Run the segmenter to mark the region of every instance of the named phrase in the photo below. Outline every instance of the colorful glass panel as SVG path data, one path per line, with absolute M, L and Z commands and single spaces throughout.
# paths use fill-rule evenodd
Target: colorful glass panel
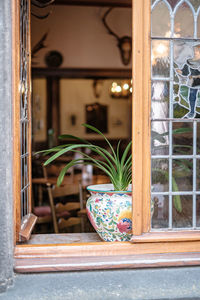
M 179 1 L 180 0 L 167 0 L 170 5 L 171 5 L 172 9 L 174 9 L 174 8 L 177 4 Z
M 195 229 L 200 227 L 200 128 L 200 39 L 197 38 L 200 36 L 200 18 L 199 14 L 200 10 L 200 0 L 195 1 L 183 0 L 171 1 L 173 0 L 156 0 L 152 5 L 152 33 L 151 40 L 152 62 L 151 73 L 152 77 L 151 110 L 151 154 L 152 158 L 151 173 L 151 185 L 152 203 L 151 207 L 152 223 L 152 229 L 166 229 L 175 230 L 180 228 L 191 229 Z M 159 15 L 159 10 L 165 12 L 166 16 L 161 16 L 164 21 L 169 23 L 161 26 L 162 22 Z M 169 34 L 165 33 L 170 26 Z

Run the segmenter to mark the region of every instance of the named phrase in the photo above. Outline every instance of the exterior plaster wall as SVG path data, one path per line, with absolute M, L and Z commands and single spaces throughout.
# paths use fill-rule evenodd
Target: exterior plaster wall
M 0 184 L 0 292 L 5 291 L 8 285 L 12 283 L 13 273 L 13 234 L 12 230 L 13 228 L 12 224 L 13 214 L 12 176 L 12 96 L 11 67 L 11 53 L 12 55 L 11 34 L 11 0 L 2 0 L 0 3 L 0 73 L 0 179 L 1 177 Z

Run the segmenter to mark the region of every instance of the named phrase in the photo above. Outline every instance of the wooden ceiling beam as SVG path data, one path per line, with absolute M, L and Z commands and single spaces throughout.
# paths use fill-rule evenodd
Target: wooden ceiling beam
M 74 5 L 91 6 L 98 6 L 115 7 L 132 7 L 132 1 L 130 0 L 56 0 L 55 3 L 57 5 Z

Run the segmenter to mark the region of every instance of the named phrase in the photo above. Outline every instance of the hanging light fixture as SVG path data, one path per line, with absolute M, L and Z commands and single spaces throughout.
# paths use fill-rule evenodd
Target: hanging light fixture
M 119 83 L 115 81 L 112 82 L 110 90 L 110 94 L 112 98 L 129 98 L 129 97 L 132 93 L 132 80 L 124 80 Z

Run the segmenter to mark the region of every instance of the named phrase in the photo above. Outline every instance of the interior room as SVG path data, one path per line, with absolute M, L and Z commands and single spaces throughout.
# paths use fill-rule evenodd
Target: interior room
M 61 145 L 75 143 L 72 136 L 77 136 L 110 151 L 108 145 L 103 136 L 82 125 L 86 123 L 93 126 L 102 132 L 116 150 L 118 141 L 121 140 L 120 155 L 122 155 L 125 148 L 131 139 L 132 82 L 131 67 L 132 60 L 131 31 L 132 17 L 131 6 L 125 1 L 115 1 L 115 5 L 109 7 L 97 1 L 70 1 L 51 1 L 51 4 L 42 8 L 32 4 L 31 11 L 32 86 L 32 147 L 33 151 L 32 160 L 32 211 L 38 218 L 34 233 L 88 233 L 95 234 L 86 213 L 86 202 L 89 196 L 86 186 L 95 184 L 111 182 L 102 170 L 94 166 L 81 164 L 71 167 L 67 172 L 60 188 L 64 190 L 62 194 L 56 194 L 58 176 L 62 168 L 73 159 L 80 158 L 81 154 L 70 152 L 62 156 L 44 168 L 43 164 L 50 156 L 37 152 Z M 98 155 L 83 148 L 79 149 L 98 160 Z M 63 135 L 68 135 L 64 140 L 59 137 Z

